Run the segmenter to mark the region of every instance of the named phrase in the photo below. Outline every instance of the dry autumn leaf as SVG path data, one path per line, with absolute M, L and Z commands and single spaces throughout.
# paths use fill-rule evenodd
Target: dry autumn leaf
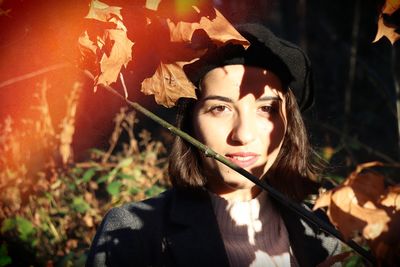
M 153 76 L 144 80 L 142 84 L 141 91 L 146 94 L 154 94 L 157 103 L 167 107 L 171 107 L 175 105 L 177 100 L 182 97 L 191 98 L 196 98 L 195 87 L 188 79 L 182 69 L 184 65 L 189 63 L 198 58 L 206 52 L 205 48 L 210 41 L 215 45 L 220 46 L 229 43 L 240 44 L 244 46 L 248 46 L 248 41 L 238 33 L 234 27 L 228 22 L 218 10 L 214 9 L 216 15 L 212 20 L 205 16 L 201 17 L 199 22 L 185 22 L 181 21 L 175 24 L 171 19 L 166 19 L 170 34 L 170 44 L 158 46 L 161 60 L 159 65 Z M 194 38 L 194 33 L 200 30 L 206 34 L 208 38 Z M 168 62 L 173 63 L 164 63 L 163 61 Z M 179 46 L 179 50 L 175 48 Z
M 146 94 L 154 94 L 156 102 L 163 105 L 167 107 L 171 107 L 175 105 L 176 101 L 181 97 L 195 98 L 195 88 L 193 84 L 188 80 L 182 68 L 183 66 L 181 62 L 177 62 L 168 64 L 161 63 L 153 76 L 144 80 L 142 84 L 142 92 Z
M 229 43 L 240 44 L 247 48 L 249 44 L 224 17 L 220 12 L 212 7 L 212 1 L 189 1 L 185 2 L 161 1 L 148 1 L 143 5 L 133 5 L 126 9 L 119 7 L 110 6 L 99 1 L 95 0 L 91 3 L 90 11 L 86 18 L 103 23 L 103 31 L 85 32 L 81 37 L 79 41 L 83 53 L 92 64 L 86 64 L 94 73 L 95 79 L 95 90 L 98 84 L 109 85 L 117 80 L 122 66 L 129 67 L 133 74 L 139 82 L 142 92 L 146 94 L 154 94 L 157 103 L 168 107 L 173 107 L 180 97 L 195 98 L 195 87 L 186 76 L 182 68 L 186 64 L 190 63 L 205 54 L 210 46 L 221 46 Z M 144 14 L 145 24 L 141 19 L 140 29 L 129 21 L 127 25 L 134 29 L 129 32 L 129 39 L 127 34 L 128 30 L 123 23 L 124 17 L 133 18 L 132 13 Z M 132 48 L 135 56 L 132 61 Z M 131 39 L 135 41 L 135 48 Z
M 108 22 L 113 22 L 118 25 L 118 21 L 122 21 L 121 11 L 121 7 L 109 6 L 108 5 L 97 0 L 93 0 L 90 5 L 90 8 L 88 13 L 86 17 L 84 18 L 90 19 L 94 19 L 99 21 Z
M 384 206 L 391 208 L 393 208 L 398 211 L 400 210 L 400 186 L 393 186 L 388 188 L 388 193 L 380 200 L 380 204 L 381 204 Z
M 184 42 L 191 43 L 193 34 L 196 30 L 201 29 L 205 31 L 209 37 L 211 41 L 218 46 L 228 43 L 240 44 L 246 47 L 249 45 L 249 42 L 237 32 L 237 31 L 229 22 L 218 10 L 214 9 L 216 15 L 215 18 L 211 19 L 207 17 L 201 17 L 200 21 L 192 23 L 182 21 L 175 23 L 168 19 L 168 26 L 170 30 L 170 34 L 171 42 Z
M 132 50 L 133 42 L 128 39 L 126 31 L 127 30 L 122 21 L 121 7 L 109 6 L 106 4 L 96 0 L 91 2 L 88 14 L 85 18 L 104 24 L 99 28 L 104 30 L 89 33 L 87 29 L 80 37 L 79 40 L 80 49 L 84 57 L 85 64 L 93 73 L 96 78 L 95 83 L 95 90 L 99 84 L 109 85 L 117 80 L 122 67 L 127 65 L 132 58 Z
M 96 55 L 98 47 L 95 44 L 92 40 L 90 40 L 87 30 L 79 37 L 79 40 L 78 40 L 80 48 L 83 54 L 91 54 Z
M 121 70 L 122 66 L 126 66 L 132 58 L 132 50 L 133 42 L 128 39 L 125 31 L 117 29 L 111 29 L 105 31 L 105 43 L 104 47 L 112 47 L 104 52 L 100 61 L 100 66 L 101 72 L 97 79 L 97 84 L 101 84 L 108 85 L 116 81 Z
M 314 210 L 323 207 L 328 207 L 327 213 L 332 223 L 336 226 L 346 239 L 352 238 L 355 233 L 361 233 L 363 237 L 367 240 L 379 262 L 384 262 L 392 266 L 395 260 L 400 255 L 400 239 L 397 235 L 400 231 L 400 213 L 398 212 L 400 208 L 400 186 L 396 186 L 387 188 L 384 187 L 384 177 L 376 172 L 367 172 L 363 170 L 369 167 L 383 165 L 375 162 L 358 166 L 356 171 L 350 174 L 344 183 L 336 188 L 321 195 L 317 200 L 314 206 Z
M 400 9 L 400 1 L 398 0 L 386 0 L 386 1 L 379 16 L 378 23 L 378 28 L 376 36 L 373 42 L 375 42 L 379 40 L 384 36 L 390 40 L 391 44 L 393 44 L 398 40 L 400 39 L 400 35 L 399 31 L 400 25 L 396 25 L 392 23 L 388 22 L 388 20 L 384 18 L 386 17 L 384 16 L 390 16 L 398 10 Z

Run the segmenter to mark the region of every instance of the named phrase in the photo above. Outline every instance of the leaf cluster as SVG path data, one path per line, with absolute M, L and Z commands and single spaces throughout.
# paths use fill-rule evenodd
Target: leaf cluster
M 134 4 L 121 2 L 119 6 L 109 5 L 104 1 L 92 0 L 87 17 L 88 21 L 83 34 L 79 39 L 79 43 L 82 53 L 82 67 L 91 71 L 95 79 L 95 89 L 99 85 L 109 85 L 121 78 L 121 82 L 125 85 L 122 73 L 128 74 L 130 82 L 128 88 L 139 88 L 146 95 L 155 95 L 156 103 L 172 108 L 180 97 L 196 98 L 195 87 L 186 76 L 183 70 L 184 65 L 191 63 L 206 53 L 208 49 L 230 43 L 240 44 L 244 46 L 248 46 L 248 41 L 243 38 L 218 10 L 213 7 L 212 1 L 149 1 Z
M 357 238 L 361 241 L 366 241 L 369 246 L 376 257 L 380 266 L 396 266 L 397 262 L 400 257 L 400 242 L 397 234 L 400 228 L 400 185 L 386 187 L 384 183 L 384 176 L 377 172 L 367 169 L 376 166 L 384 166 L 379 162 L 372 162 L 370 163 L 360 164 L 355 171 L 350 174 L 345 181 L 335 188 L 320 195 L 314 206 L 314 210 L 327 206 L 327 214 L 332 223 L 336 226 L 343 235 L 346 240 Z

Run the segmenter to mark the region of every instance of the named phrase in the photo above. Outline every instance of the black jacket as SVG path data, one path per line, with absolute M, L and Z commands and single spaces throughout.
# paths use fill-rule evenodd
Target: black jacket
M 131 203 L 121 207 L 111 209 L 105 217 L 95 236 L 88 256 L 87 267 L 96 266 L 229 266 L 228 260 L 208 193 L 204 190 L 183 190 L 171 189 L 154 198 L 135 203 Z M 289 234 L 290 243 L 294 254 L 300 266 L 314 266 L 323 261 L 329 256 L 340 252 L 340 245 L 339 240 L 319 232 L 291 211 L 275 203 L 278 207 Z

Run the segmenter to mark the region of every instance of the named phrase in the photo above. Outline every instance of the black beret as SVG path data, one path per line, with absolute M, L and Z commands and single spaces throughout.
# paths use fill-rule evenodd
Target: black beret
M 279 77 L 284 88 L 289 88 L 295 95 L 299 106 L 301 110 L 305 110 L 312 106 L 314 99 L 313 85 L 310 62 L 306 54 L 296 45 L 277 37 L 267 28 L 260 24 L 249 23 L 235 26 L 239 33 L 250 42 L 250 46 L 246 49 L 241 45 L 230 44 L 214 49 L 210 48 L 206 54 L 198 60 L 190 64 L 184 66 L 184 71 L 191 82 L 197 86 L 204 75 L 209 71 L 215 68 L 227 65 L 240 64 L 264 68 L 273 72 Z

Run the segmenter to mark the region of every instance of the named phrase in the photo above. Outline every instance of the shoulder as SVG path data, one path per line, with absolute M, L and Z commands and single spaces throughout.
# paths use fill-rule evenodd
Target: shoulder
M 166 208 L 169 204 L 171 197 L 174 193 L 174 190 L 168 190 L 155 197 L 151 198 L 138 202 L 132 202 L 119 207 L 115 207 L 108 211 L 102 223 L 102 228 L 106 227 L 109 229 L 115 229 L 128 227 L 133 229 L 138 227 L 138 229 L 142 228 L 145 221 L 144 220 L 150 219 L 153 217 L 162 216 Z M 147 222 L 151 224 L 151 221 Z
M 134 259 L 138 263 L 151 259 L 150 254 L 154 253 L 157 247 L 161 247 L 161 242 L 166 212 L 172 196 L 175 190 L 171 189 L 164 192 L 156 197 L 147 199 L 140 202 L 134 202 L 118 207 L 113 208 L 108 211 L 97 231 L 91 245 L 86 266 L 127 266 L 130 259 Z M 148 262 L 143 262 L 143 264 L 137 266 L 147 266 Z

